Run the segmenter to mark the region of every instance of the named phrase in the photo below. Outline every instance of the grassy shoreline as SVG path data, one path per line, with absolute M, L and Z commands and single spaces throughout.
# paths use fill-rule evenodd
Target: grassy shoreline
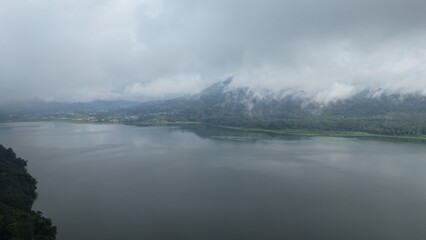
M 288 129 L 282 130 L 278 129 L 272 130 L 274 129 L 249 128 L 229 126 L 225 125 L 209 124 L 201 122 L 166 122 L 164 123 L 125 123 L 125 125 L 142 126 L 167 126 L 198 125 L 203 125 L 220 128 L 232 130 L 252 132 L 256 132 L 276 134 L 287 135 L 301 136 L 310 137 L 346 137 L 350 138 L 357 137 L 380 138 L 396 139 L 407 140 L 419 140 L 426 141 L 426 135 L 417 136 L 397 135 L 387 135 L 375 134 L 364 132 L 338 131 L 317 131 L 313 130 L 293 129 Z
M 275 130 L 267 129 L 251 128 L 237 127 L 222 125 L 210 125 L 213 126 L 228 129 L 244 131 L 257 132 L 272 133 L 274 134 L 293 135 L 311 137 L 322 137 L 320 136 L 327 137 L 374 137 L 394 139 L 401 139 L 426 140 L 426 135 L 417 136 L 397 135 L 387 135 L 375 134 L 364 132 L 339 131 L 321 131 L 307 130 L 297 129 Z
M 51 120 L 35 120 L 23 121 L 1 122 L 0 123 L 29 122 L 57 122 L 77 124 L 100 124 L 123 125 L 144 127 L 157 126 L 173 126 L 196 125 L 203 125 L 238 131 L 255 132 L 275 134 L 286 135 L 300 136 L 311 137 L 338 137 L 355 138 L 353 137 L 362 138 L 385 138 L 389 139 L 410 140 L 417 140 L 426 141 L 426 135 L 417 136 L 401 135 L 389 135 L 375 134 L 364 132 L 340 131 L 327 131 L 295 129 L 269 129 L 255 128 L 239 127 L 223 125 L 203 123 L 203 122 L 188 121 L 172 122 L 93 122 L 89 121 L 69 120 L 65 120 L 53 119 Z

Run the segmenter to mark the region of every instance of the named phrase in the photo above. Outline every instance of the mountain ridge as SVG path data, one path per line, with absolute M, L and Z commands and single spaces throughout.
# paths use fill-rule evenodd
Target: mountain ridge
M 133 103 L 128 106 L 112 108 L 105 110 L 78 108 L 77 114 L 71 113 L 63 114 L 55 112 L 39 112 L 29 117 L 22 116 L 19 112 L 11 117 L 0 115 L 0 120 L 7 121 L 32 120 L 66 120 L 92 122 L 106 122 L 134 124 L 157 124 L 181 122 L 196 122 L 237 127 L 267 129 L 302 129 L 324 131 L 352 131 L 391 135 L 426 135 L 426 96 L 416 93 L 407 94 L 403 93 L 372 90 L 366 90 L 359 92 L 348 98 L 332 101 L 324 104 L 305 96 L 303 92 L 290 90 L 284 91 L 280 94 L 270 94 L 266 91 L 260 94 L 252 89 L 245 87 L 236 87 L 233 83 L 232 77 L 216 83 L 197 94 L 170 99 L 140 103 Z M 34 108 L 32 112 L 38 112 Z
M 279 96 L 258 96 L 249 88 L 230 87 L 233 79 L 228 79 L 217 83 L 196 95 L 157 102 L 153 104 L 143 104 L 131 109 L 122 110 L 139 117 L 132 122 L 154 123 L 171 122 L 198 122 L 237 127 L 271 129 L 302 129 L 326 131 L 355 131 L 391 135 L 421 135 L 426 134 L 426 96 L 419 94 L 390 93 L 383 90 L 381 95 L 372 90 L 365 90 L 358 93 L 349 98 L 332 101 L 325 105 L 315 101 L 311 98 L 302 97 L 301 94 L 283 94 Z

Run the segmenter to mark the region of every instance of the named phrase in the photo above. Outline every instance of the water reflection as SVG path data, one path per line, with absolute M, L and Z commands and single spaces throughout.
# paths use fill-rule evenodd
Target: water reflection
M 115 125 L 86 125 L 59 123 L 10 123 L 0 125 L 0 143 L 13 147 L 20 156 L 29 160 L 29 170 L 39 181 L 39 196 L 35 207 L 41 210 L 58 225 L 60 239 L 223 239 L 367 239 L 382 240 L 405 239 L 425 239 L 426 205 L 426 151 L 424 144 L 392 142 L 349 138 L 283 136 L 283 135 L 226 130 L 207 126 L 165 127 L 139 127 Z
M 301 136 L 293 135 L 286 135 L 273 133 L 263 132 L 258 132 L 244 131 L 224 128 L 208 125 L 198 124 L 193 125 L 188 125 L 180 126 L 179 128 L 185 131 L 191 132 L 202 138 L 206 138 L 219 140 L 238 141 L 254 142 L 258 141 L 273 140 L 273 139 L 278 140 L 278 139 L 292 141 L 304 140 L 309 138 Z

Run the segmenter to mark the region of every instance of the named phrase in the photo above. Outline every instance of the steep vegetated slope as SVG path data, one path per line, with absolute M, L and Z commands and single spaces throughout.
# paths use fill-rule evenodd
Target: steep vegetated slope
M 397 135 L 426 135 L 426 97 L 420 94 L 384 93 L 377 94 L 377 91 L 362 91 L 349 98 L 330 102 L 326 104 L 315 101 L 299 91 L 284 91 L 280 94 L 264 92 L 260 94 L 248 88 L 241 88 L 231 87 L 232 79 L 228 79 L 217 83 L 206 89 L 199 94 L 163 101 L 145 103 L 133 108 L 125 110 L 129 114 L 137 115 L 135 122 L 154 123 L 184 121 L 194 121 L 214 124 L 252 128 L 275 129 L 299 129 L 325 131 L 360 131 L 378 134 Z
M 51 220 L 43 217 L 41 212 L 32 210 L 32 206 L 36 197 L 36 180 L 26 171 L 26 161 L 16 156 L 12 149 L 7 149 L 0 144 L 0 240 L 7 240 L 11 239 L 16 240 L 50 240 L 55 239 L 56 229 L 52 224 Z

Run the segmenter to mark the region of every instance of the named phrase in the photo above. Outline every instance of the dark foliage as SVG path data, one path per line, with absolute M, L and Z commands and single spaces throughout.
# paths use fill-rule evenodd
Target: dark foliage
M 52 226 L 51 220 L 42 216 L 42 213 L 31 210 L 33 203 L 36 198 L 36 180 L 26 171 L 26 161 L 16 156 L 12 149 L 7 149 L 0 144 L 0 239 L 3 240 L 28 240 L 50 240 L 55 239 L 56 231 L 56 227 Z

